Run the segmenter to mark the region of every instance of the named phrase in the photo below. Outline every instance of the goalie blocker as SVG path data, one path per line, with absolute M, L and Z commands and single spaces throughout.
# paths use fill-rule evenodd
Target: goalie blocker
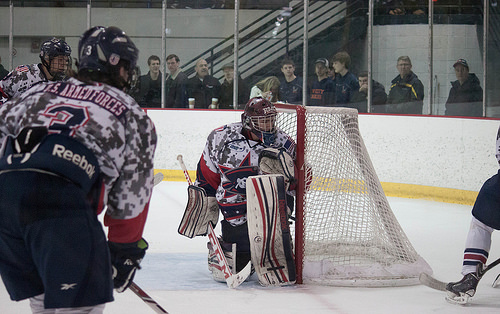
M 207 197 L 206 193 L 204 189 L 196 186 L 190 185 L 188 188 L 188 202 L 182 219 L 178 229 L 178 233 L 187 237 L 192 238 L 196 236 L 203 236 L 207 235 L 207 230 L 208 222 L 211 222 L 214 227 L 217 224 L 219 213 L 218 205 L 215 197 Z
M 295 266 L 290 232 L 287 213 L 285 178 L 281 175 L 263 175 L 249 177 L 246 184 L 247 202 L 247 212 L 248 228 L 250 241 L 251 259 L 261 285 L 266 286 L 272 285 L 277 286 L 294 284 L 296 279 Z

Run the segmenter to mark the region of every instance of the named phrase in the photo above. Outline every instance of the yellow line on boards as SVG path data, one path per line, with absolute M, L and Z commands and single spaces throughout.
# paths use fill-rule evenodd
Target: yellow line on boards
M 410 184 L 386 182 L 381 182 L 382 187 L 386 196 L 416 199 L 422 199 L 442 202 L 462 204 L 465 205 L 473 205 L 478 193 L 479 192 L 448 188 L 436 187 Z M 155 174 L 159 172 L 163 173 L 164 177 L 164 181 L 186 181 L 182 170 L 177 170 L 155 169 L 154 172 Z M 193 182 L 196 177 L 196 171 L 192 170 L 188 172 Z

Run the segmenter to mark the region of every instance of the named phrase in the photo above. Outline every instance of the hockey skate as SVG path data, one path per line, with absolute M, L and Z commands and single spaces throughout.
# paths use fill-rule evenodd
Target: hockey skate
M 451 282 L 446 285 L 447 296 L 446 299 L 450 303 L 463 305 L 467 304 L 469 298 L 474 296 L 479 280 L 480 279 L 476 271 L 475 273 L 470 273 L 465 275 L 460 281 L 456 282 Z

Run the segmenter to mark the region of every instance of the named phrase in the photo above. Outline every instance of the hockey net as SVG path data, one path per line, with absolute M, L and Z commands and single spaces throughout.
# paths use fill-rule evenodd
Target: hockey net
M 299 169 L 299 181 L 296 198 L 295 225 L 295 253 L 297 268 L 297 283 L 311 283 L 341 286 L 399 286 L 417 284 L 420 272 L 433 273 L 428 264 L 418 255 L 400 226 L 390 207 L 374 169 L 360 134 L 358 126 L 358 115 L 355 109 L 332 107 L 310 107 L 276 104 L 279 112 L 277 122 L 279 128 L 289 134 L 297 142 L 297 165 Z

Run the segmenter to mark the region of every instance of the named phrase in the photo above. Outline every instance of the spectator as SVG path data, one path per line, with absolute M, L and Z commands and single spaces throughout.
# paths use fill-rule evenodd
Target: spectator
M 4 102 L 19 95 L 34 85 L 40 82 L 55 81 L 63 80 L 66 76 L 68 68 L 71 49 L 69 45 L 64 41 L 56 38 L 53 38 L 42 43 L 40 50 L 40 57 L 41 63 L 28 65 L 20 65 L 4 77 L 0 82 L 0 95 L 2 99 L 0 103 Z
M 483 108 L 482 104 L 483 96 L 483 89 L 481 88 L 479 80 L 474 73 L 469 73 L 469 67 L 467 61 L 464 59 L 458 59 L 453 66 L 457 80 L 451 83 L 452 86 L 449 93 L 449 96 L 446 102 L 445 115 L 452 116 L 474 116 L 478 117 L 483 115 Z
M 347 52 L 338 52 L 333 56 L 332 61 L 332 65 L 334 69 L 336 74 L 334 82 L 335 84 L 335 105 L 341 105 L 348 104 L 350 101 L 352 93 L 360 88 L 358 81 L 355 75 L 348 71 L 351 62 L 351 58 Z
M 284 75 L 284 79 L 280 80 L 280 100 L 287 103 L 291 103 L 295 104 L 302 103 L 303 83 L 302 77 L 295 76 L 295 66 L 294 62 L 290 59 L 286 59 L 282 61 L 281 67 L 281 71 Z
M 186 85 L 188 78 L 186 74 L 181 70 L 180 65 L 180 60 L 178 56 L 174 54 L 169 54 L 166 59 L 167 63 L 167 67 L 170 72 L 166 79 L 166 87 L 165 91 L 166 95 L 166 108 L 187 108 L 188 106 L 186 91 Z
M 2 80 L 9 72 L 10 71 L 6 70 L 2 64 L 2 60 L 0 56 L 0 80 Z
M 195 108 L 199 108 L 208 109 L 212 102 L 212 98 L 217 98 L 219 101 L 221 94 L 221 85 L 217 79 L 212 76 L 208 75 L 208 65 L 205 59 L 199 59 L 196 63 L 195 67 L 196 75 L 187 81 L 187 96 L 190 98 L 195 98 Z
M 160 58 L 155 55 L 151 55 L 148 59 L 148 64 L 149 70 L 147 74 L 139 77 L 139 80 L 137 84 L 138 93 L 134 97 L 139 105 L 144 108 L 161 108 L 161 81 L 160 62 Z
M 331 64 L 328 69 L 328 77 L 332 79 L 333 80 L 335 80 L 336 75 L 334 67 Z
M 234 66 L 231 62 L 223 66 L 222 68 L 224 75 L 223 83 L 221 85 L 221 97 L 219 103 L 219 109 L 236 109 L 241 106 L 242 109 L 248 100 L 249 94 L 249 90 L 241 76 L 238 76 L 238 91 L 237 104 L 237 108 L 233 108 L 234 74 Z
M 363 71 L 358 75 L 358 79 L 360 87 L 357 91 L 354 91 L 351 98 L 351 102 L 348 107 L 356 108 L 359 112 L 367 112 L 368 83 L 368 71 Z M 384 86 L 380 83 L 372 79 L 372 112 L 384 112 L 382 104 L 383 105 L 386 103 L 387 97 Z
M 398 15 L 422 15 L 426 13 L 426 4 L 425 0 L 382 0 L 377 4 L 378 10 L 381 14 Z
M 130 87 L 128 93 L 130 95 L 133 97 L 139 93 L 138 85 L 139 79 L 141 75 L 141 71 L 139 66 L 135 66 L 135 67 L 132 71 L 132 76 L 130 80 Z
M 324 58 L 320 58 L 315 61 L 315 73 L 318 79 L 314 79 L 311 85 L 310 85 L 308 93 L 309 97 L 309 101 L 308 105 L 315 106 L 321 106 L 332 105 L 334 104 L 335 88 L 334 82 L 328 75 L 329 64 L 328 60 Z
M 397 68 L 400 74 L 392 80 L 388 96 L 387 103 L 390 104 L 386 109 L 386 113 L 420 114 L 422 114 L 424 93 L 424 88 L 422 83 L 418 78 L 418 76 L 411 71 L 412 67 L 411 61 L 408 56 L 400 56 L 397 61 Z
M 280 100 L 280 83 L 279 79 L 275 76 L 269 76 L 256 83 L 252 88 L 250 94 L 250 99 L 256 97 L 260 97 L 264 98 L 273 102 Z

